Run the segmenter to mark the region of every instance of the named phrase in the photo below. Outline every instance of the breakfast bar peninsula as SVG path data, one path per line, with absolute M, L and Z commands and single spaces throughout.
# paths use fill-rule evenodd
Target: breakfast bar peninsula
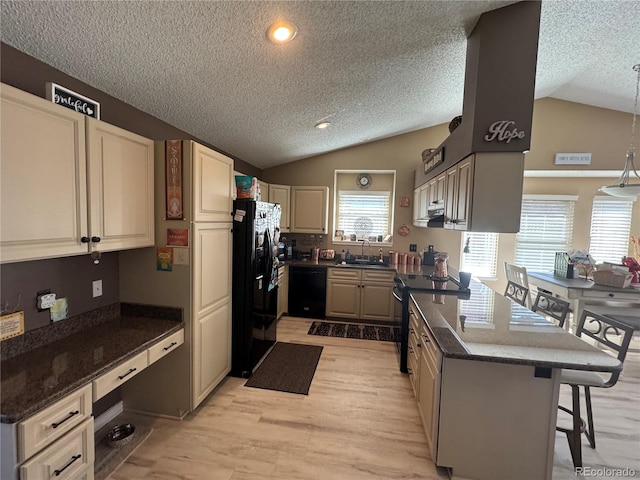
M 449 468 L 452 478 L 488 480 L 511 479 L 551 479 L 561 371 L 567 369 L 613 372 L 623 368 L 618 360 L 544 318 L 495 292 L 483 284 L 471 280 L 469 296 L 441 295 L 414 291 L 410 293 L 409 316 L 408 366 L 410 379 L 417 399 L 432 457 L 436 465 Z M 419 288 L 428 283 L 429 267 L 421 267 L 424 271 L 398 275 L 406 286 Z

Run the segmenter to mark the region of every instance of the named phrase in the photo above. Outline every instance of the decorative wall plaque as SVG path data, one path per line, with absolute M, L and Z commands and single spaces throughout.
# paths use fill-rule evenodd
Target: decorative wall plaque
M 54 103 L 96 119 L 100 119 L 100 103 L 96 101 L 54 83 L 48 82 L 46 92 L 46 98 Z
M 171 140 L 166 142 L 165 162 L 166 202 L 166 220 L 183 220 L 182 172 L 182 141 L 178 140 Z

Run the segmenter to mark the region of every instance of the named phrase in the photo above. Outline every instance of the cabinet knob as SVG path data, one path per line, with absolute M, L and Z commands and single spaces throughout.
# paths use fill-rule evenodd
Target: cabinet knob
M 91 242 L 94 243 L 99 243 L 101 240 L 101 238 L 96 236 L 92 236 L 91 238 Z
M 90 238 L 85 236 L 81 237 L 81 242 L 84 243 L 88 243 L 90 242 Z
M 457 220 L 453 219 L 452 218 L 451 223 L 456 224 L 457 222 Z

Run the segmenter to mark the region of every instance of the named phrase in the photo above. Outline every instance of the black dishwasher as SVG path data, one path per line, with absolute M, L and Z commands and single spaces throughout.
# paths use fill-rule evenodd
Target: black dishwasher
M 289 266 L 289 292 L 288 305 L 289 315 L 293 316 L 315 318 L 325 318 L 326 293 L 326 285 L 327 269 L 319 267 L 293 266 Z

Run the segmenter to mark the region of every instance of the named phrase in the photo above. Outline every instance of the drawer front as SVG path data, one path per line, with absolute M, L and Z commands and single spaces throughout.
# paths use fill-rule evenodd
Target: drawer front
M 93 470 L 94 456 L 94 437 L 93 418 L 91 417 L 83 423 L 25 463 L 20 468 L 20 480 L 47 480 L 53 478 L 60 479 L 93 478 L 87 475 L 87 469 Z
M 408 372 L 411 385 L 414 392 L 414 396 L 418 399 L 419 391 L 419 376 L 418 363 L 412 356 L 408 356 Z
M 427 353 L 427 358 L 431 364 L 438 372 L 441 371 L 441 352 L 436 343 L 433 337 L 427 327 L 423 326 L 420 332 L 420 342 L 422 346 L 423 351 Z
M 93 381 L 93 396 L 95 401 L 102 397 L 138 374 L 142 370 L 147 367 L 148 361 L 148 355 L 146 350 L 136 356 L 120 365 Z
M 625 300 L 636 301 L 640 302 L 640 294 L 636 292 L 612 292 L 593 290 L 584 290 L 583 293 L 583 297 L 588 298 L 600 299 L 605 300 L 610 299 Z
M 18 425 L 18 461 L 22 462 L 47 446 L 92 416 L 92 394 L 91 383 L 87 385 L 32 416 Z
M 148 364 L 150 365 L 169 353 L 171 352 L 184 343 L 184 329 L 179 330 L 181 331 L 176 332 L 152 347 L 148 348 Z
M 408 339 L 408 357 L 412 357 L 417 365 L 419 360 L 420 348 L 418 345 L 420 342 L 419 337 L 418 330 L 414 329 L 410 324 L 409 328 Z
M 384 282 L 393 283 L 396 272 L 393 270 L 380 270 L 362 269 L 362 278 L 364 282 Z
M 359 281 L 361 278 L 361 270 L 356 268 L 328 268 L 328 278 L 335 278 L 345 280 L 352 280 Z

